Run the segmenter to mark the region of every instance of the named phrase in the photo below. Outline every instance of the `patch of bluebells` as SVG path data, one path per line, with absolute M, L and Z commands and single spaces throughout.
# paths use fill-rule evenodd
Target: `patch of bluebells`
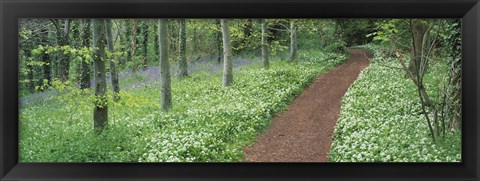
M 51 97 L 55 94 L 55 91 L 49 89 L 42 92 L 39 92 L 32 94 L 27 95 L 20 98 L 19 103 L 19 107 L 22 107 L 33 104 L 37 104 L 41 103 Z
M 135 79 L 128 83 L 121 85 L 121 90 L 130 90 L 151 85 L 149 86 L 159 83 L 160 79 L 160 68 L 157 66 L 135 71 L 129 70 L 119 72 L 119 80 L 130 79 L 130 78 Z M 193 61 L 189 62 L 188 66 L 188 70 L 189 74 L 200 71 L 203 71 L 211 73 L 217 73 L 223 71 L 223 63 L 218 63 L 214 61 L 215 57 L 206 57 Z M 43 92 L 39 92 L 21 97 L 19 101 L 19 106 L 22 107 L 34 104 L 41 104 L 45 100 L 55 95 L 55 91 L 49 89 Z M 232 63 L 233 68 L 244 66 L 250 64 L 260 64 L 260 61 L 255 61 L 251 59 L 245 58 L 235 58 Z M 173 77 L 178 77 L 178 64 L 170 64 L 170 72 Z M 106 76 L 107 86 L 111 86 L 111 76 Z M 89 85 L 93 88 L 95 86 L 95 82 L 92 78 Z
M 119 75 L 119 79 L 133 79 L 131 84 L 121 86 L 122 90 L 130 90 L 138 88 L 156 84 L 160 81 L 160 67 L 157 66 L 153 67 L 149 67 L 149 68 L 136 71 L 132 71 L 130 70 L 121 72 Z M 188 66 L 188 70 L 189 74 L 200 71 L 203 71 L 211 73 L 217 73 L 223 71 L 223 63 L 218 64 L 217 62 L 204 58 L 197 61 L 189 62 Z M 238 58 L 233 60 L 232 64 L 233 68 L 244 66 L 250 64 L 255 63 L 259 64 L 260 62 L 250 59 L 242 58 Z M 170 72 L 173 77 L 178 77 L 178 64 L 171 64 L 170 67 Z M 111 77 L 107 75 L 107 85 L 111 85 Z M 94 85 L 94 79 L 91 82 L 92 88 Z

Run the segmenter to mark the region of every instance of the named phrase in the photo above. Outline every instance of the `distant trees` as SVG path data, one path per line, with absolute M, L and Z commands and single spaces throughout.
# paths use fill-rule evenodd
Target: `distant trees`
M 225 88 L 226 87 L 233 83 L 232 62 L 232 52 L 230 34 L 229 28 L 228 21 L 224 19 L 221 19 L 221 24 L 223 39 L 223 50 L 224 58 L 223 79 L 222 84 Z
M 44 53 L 40 56 L 42 57 L 42 62 L 46 63 L 43 66 L 43 79 L 47 81 L 42 82 L 44 83 L 41 85 L 45 87 L 47 86 L 51 83 L 52 79 L 51 66 L 52 62 L 51 60 L 51 56 L 49 56 L 49 54 Z M 49 31 L 47 27 L 43 27 L 41 30 L 41 44 L 44 46 L 48 45 L 49 39 L 48 40 L 49 35 Z
M 356 45 L 361 45 L 366 44 L 372 41 L 373 36 L 364 36 L 376 31 L 375 23 L 380 21 L 377 19 L 345 19 L 341 18 L 339 19 L 335 19 L 336 28 L 338 31 L 337 35 L 339 39 L 343 39 L 348 47 Z
M 159 56 L 161 103 L 162 110 L 169 110 L 172 106 L 170 61 L 178 61 L 178 69 L 171 69 L 178 71 L 178 78 L 186 78 L 188 74 L 189 57 L 192 62 L 204 58 L 208 58 L 219 63 L 223 62 L 222 86 L 226 87 L 233 84 L 233 53 L 246 53 L 261 52 L 261 59 L 264 69 L 269 69 L 269 57 L 279 51 L 287 50 L 290 44 L 291 61 L 297 58 L 297 25 L 303 22 L 296 20 L 269 20 L 270 27 L 266 20 L 254 21 L 253 19 L 237 20 L 216 19 L 212 20 L 192 20 L 180 19 L 175 23 L 169 23 L 165 18 L 153 23 L 148 20 L 132 19 L 118 20 L 114 21 L 110 19 L 81 19 L 77 20 L 63 19 L 50 19 L 39 21 L 23 30 L 25 35 L 35 35 L 35 38 L 25 40 L 22 45 L 21 57 L 28 57 L 28 63 L 22 64 L 22 77 L 25 81 L 22 88 L 27 89 L 29 93 L 33 93 L 37 85 L 41 85 L 44 91 L 56 78 L 64 83 L 71 79 L 77 81 L 69 85 L 77 86 L 86 92 L 91 88 L 95 90 L 94 126 L 96 130 L 101 130 L 108 123 L 107 84 L 111 83 L 114 101 L 119 101 L 120 83 L 119 72 L 125 70 L 135 72 L 139 68 L 144 70 L 148 69 L 148 58 Z M 38 24 L 44 25 L 40 28 L 32 30 Z M 36 60 L 35 55 L 40 55 Z M 35 49 L 34 53 L 30 50 Z
M 44 91 L 55 88 L 52 82 L 66 82 L 87 92 L 94 84 L 94 101 L 93 120 L 95 130 L 101 131 L 108 124 L 107 85 L 111 82 L 114 101 L 119 101 L 120 83 L 119 71 L 123 71 L 127 74 L 143 68 L 139 73 L 157 71 L 148 67 L 148 60 L 156 60 L 158 55 L 160 70 L 160 79 L 161 109 L 165 111 L 172 109 L 171 71 L 177 71 L 178 78 L 185 78 L 189 76 L 188 68 L 202 59 L 208 59 L 213 62 L 223 63 L 222 86 L 227 87 L 233 85 L 233 54 L 245 54 L 259 58 L 264 69 L 269 69 L 271 58 L 280 52 L 279 58 L 293 62 L 303 58 L 297 51 L 319 47 L 319 51 L 343 53 L 347 46 L 367 43 L 371 41 L 380 42 L 388 56 L 401 63 L 407 77 L 412 80 L 417 89 L 422 113 L 425 117 L 428 130 L 435 140 L 444 135 L 447 129 L 457 129 L 461 124 L 461 22 L 450 20 L 394 19 L 390 20 L 364 20 L 358 21 L 350 19 L 335 20 L 263 19 L 255 22 L 251 19 L 241 20 L 228 19 L 192 20 L 180 19 L 173 24 L 163 18 L 155 22 L 148 20 L 138 20 L 84 19 L 80 20 L 60 19 L 46 19 L 34 21 L 21 21 L 19 35 L 19 57 L 21 61 L 19 65 L 20 88 L 22 95 L 34 93 L 36 89 Z M 445 85 L 438 94 L 432 94 L 432 86 L 424 84 L 424 79 L 430 65 L 436 61 L 446 61 L 447 74 L 443 75 Z M 443 49 L 447 58 L 439 60 L 439 48 Z M 179 66 L 171 68 L 169 63 L 177 61 Z M 76 82 L 68 81 L 73 78 Z
M 131 42 L 131 49 L 128 59 L 131 63 L 132 67 L 131 65 L 133 71 L 137 70 L 137 67 L 135 55 L 137 48 L 137 32 L 138 20 L 132 20 L 132 24 L 133 24 L 131 28 L 132 35 Z
M 179 71 L 178 73 L 180 78 L 187 77 L 188 75 L 188 69 L 186 53 L 186 20 L 184 19 L 179 19 Z
M 28 81 L 27 88 L 29 92 L 34 92 L 35 83 L 34 78 L 34 68 L 33 64 L 34 63 L 30 63 L 26 65 L 26 68 L 28 71 L 27 77 Z M 34 61 L 31 55 L 31 53 L 28 49 L 27 47 L 33 47 L 34 45 L 32 41 L 29 42 L 24 44 L 25 48 L 23 50 L 25 54 L 25 56 L 29 58 L 31 62 L 33 62 Z
M 120 31 L 121 32 L 120 37 L 121 46 L 120 49 L 121 51 L 126 53 L 126 55 L 121 57 L 120 64 L 121 66 L 128 67 L 127 65 L 130 60 L 131 60 L 132 54 L 131 50 L 132 34 L 131 29 L 130 31 L 131 25 L 131 21 L 129 20 L 123 20 L 125 21 L 121 21 L 121 26 L 120 26 L 118 31 Z
M 105 28 L 105 19 L 93 19 L 93 43 L 94 51 L 93 55 L 94 65 L 95 88 L 95 92 L 94 123 L 94 127 L 97 132 L 101 132 L 103 128 L 107 125 L 108 119 L 108 109 L 106 91 L 107 87 L 106 82 L 105 47 L 106 43 Z
M 164 111 L 168 110 L 170 109 L 172 105 L 171 90 L 171 81 L 169 64 L 168 59 L 168 37 L 167 28 L 168 24 L 166 19 L 159 19 L 158 22 L 158 35 L 159 39 L 160 65 L 160 70 L 161 92 L 161 106 Z

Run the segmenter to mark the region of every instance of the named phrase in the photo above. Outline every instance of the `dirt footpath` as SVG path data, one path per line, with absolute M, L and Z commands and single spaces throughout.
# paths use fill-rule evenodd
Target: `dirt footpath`
M 357 78 L 360 72 L 368 66 L 370 54 L 363 50 L 355 49 L 351 49 L 349 59 L 343 64 L 334 69 L 324 73 L 320 76 L 296 99 L 292 103 L 286 111 L 275 117 L 266 132 L 258 136 L 253 146 L 244 149 L 245 155 L 245 161 L 250 162 L 327 162 L 332 140 L 334 128 L 339 115 L 342 97 L 350 86 Z

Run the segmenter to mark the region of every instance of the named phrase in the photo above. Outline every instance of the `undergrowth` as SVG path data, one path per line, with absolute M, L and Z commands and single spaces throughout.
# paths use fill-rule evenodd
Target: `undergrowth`
M 345 55 L 318 53 L 318 50 L 299 51 L 299 62 L 272 61 L 269 70 L 262 69 L 259 63 L 246 64 L 234 69 L 234 84 L 228 88 L 221 87 L 221 71 L 196 71 L 183 80 L 172 79 L 173 109 L 168 112 L 161 112 L 158 67 L 123 75 L 120 81 L 122 89 L 119 102 L 110 101 L 113 93 L 109 92 L 109 120 L 107 129 L 97 136 L 93 130 L 93 115 L 92 90 L 81 91 L 73 84 L 56 86 L 56 93 L 43 99 L 38 103 L 20 106 L 20 162 L 178 162 L 209 162 L 240 161 L 243 157 L 243 147 L 251 144 L 257 134 L 265 130 L 274 115 L 284 110 L 293 99 L 299 94 L 321 73 L 338 65 L 345 59 Z
M 375 53 L 375 57 L 370 61 L 370 65 L 360 74 L 358 79 L 351 86 L 343 98 L 340 116 L 334 132 L 334 138 L 330 154 L 330 160 L 336 162 L 461 162 L 461 135 L 459 130 L 449 132 L 443 139 L 433 143 L 430 137 L 425 118 L 422 114 L 417 88 L 411 80 L 406 77 L 398 60 L 394 58 L 383 56 L 380 47 L 370 45 L 363 47 Z M 445 64 L 438 61 L 432 64 L 428 73 L 425 78 L 425 82 L 430 95 L 438 96 L 445 72 Z

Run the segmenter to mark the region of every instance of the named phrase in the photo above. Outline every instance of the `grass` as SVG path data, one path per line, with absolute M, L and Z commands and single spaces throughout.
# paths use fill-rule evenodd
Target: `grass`
M 411 80 L 407 79 L 398 60 L 391 58 L 385 58 L 377 52 L 369 67 L 364 70 L 356 81 L 349 89 L 343 99 L 340 116 L 335 129 L 333 143 L 331 147 L 330 160 L 336 162 L 461 162 L 461 135 L 459 130 L 449 132 L 444 139 L 433 143 L 430 137 L 425 119 L 421 112 L 420 102 L 416 87 Z M 438 61 L 430 65 L 430 70 L 424 79 L 430 94 L 435 97 L 439 94 L 439 89 L 445 76 L 445 64 Z
M 263 70 L 258 63 L 249 63 L 237 66 L 234 70 L 234 84 L 228 88 L 221 87 L 221 74 L 219 70 L 214 71 L 200 68 L 192 73 L 187 79 L 172 79 L 173 108 L 168 112 L 160 112 L 160 93 L 158 72 L 155 67 L 143 71 L 126 73 L 120 80 L 122 90 L 120 94 L 121 100 L 115 103 L 109 100 L 109 121 L 107 129 L 99 135 L 93 134 L 93 115 L 92 90 L 80 91 L 73 85 L 61 85 L 49 94 L 37 94 L 43 96 L 37 102 L 26 104 L 21 102 L 20 115 L 20 162 L 177 162 L 211 162 L 238 161 L 243 158 L 243 147 L 251 144 L 257 134 L 265 130 L 274 115 L 284 110 L 293 99 L 307 87 L 312 80 L 323 72 L 336 66 L 344 60 L 346 56 L 334 54 L 324 54 L 317 50 L 299 52 L 300 62 L 288 63 L 284 61 L 272 61 L 269 70 Z

